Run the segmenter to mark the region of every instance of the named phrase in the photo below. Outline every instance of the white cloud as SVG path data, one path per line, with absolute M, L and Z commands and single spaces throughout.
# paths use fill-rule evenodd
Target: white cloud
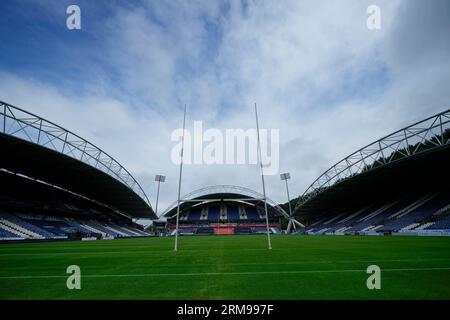
M 167 181 L 162 188 L 160 208 L 164 208 L 176 198 L 178 167 L 170 162 L 170 133 L 181 125 L 183 104 L 188 103 L 188 127 L 192 127 L 194 120 L 203 120 L 206 127 L 213 127 L 221 129 L 254 127 L 253 102 L 259 103 L 261 128 L 280 128 L 281 171 L 291 171 L 291 195 L 299 195 L 324 170 L 351 152 L 392 131 L 443 109 L 450 97 L 448 88 L 450 69 L 448 30 L 450 20 L 443 0 L 425 4 L 419 1 L 378 1 L 382 16 L 382 28 L 378 32 L 366 29 L 366 11 L 369 1 L 351 0 L 344 2 L 314 1 L 250 2 L 245 6 L 234 0 L 228 6 L 214 1 L 149 2 L 141 6 L 129 6 L 114 10 L 114 14 L 101 23 L 105 28 L 93 30 L 101 41 L 99 51 L 84 57 L 87 69 L 93 63 L 92 54 L 108 65 L 98 79 L 115 78 L 101 83 L 101 90 L 91 90 L 74 95 L 38 77 L 26 78 L 12 72 L 2 74 L 0 81 L 0 98 L 50 119 L 87 138 L 108 152 L 134 173 L 154 203 L 157 188 L 153 181 L 153 174 L 167 174 Z M 212 184 L 235 184 L 261 191 L 257 166 L 192 166 L 185 167 L 183 193 Z M 268 196 L 281 203 L 286 199 L 279 176 L 269 176 L 267 180 Z

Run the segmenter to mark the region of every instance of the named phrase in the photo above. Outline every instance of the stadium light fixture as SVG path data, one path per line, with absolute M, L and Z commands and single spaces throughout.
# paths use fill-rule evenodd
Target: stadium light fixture
M 163 175 L 156 175 L 154 180 L 158 182 L 157 193 L 156 206 L 155 211 L 156 216 L 158 212 L 159 192 L 160 194 L 160 184 L 161 182 L 165 182 L 165 178 L 167 178 Z
M 292 226 L 296 231 L 296 225 L 301 226 L 299 227 L 304 227 L 304 225 L 299 222 L 293 217 L 291 205 L 289 190 L 288 184 L 288 180 L 291 179 L 290 173 L 283 173 L 279 175 L 282 181 L 284 180 L 285 182 L 287 195 L 289 211 L 289 220 L 286 232 L 290 233 Z

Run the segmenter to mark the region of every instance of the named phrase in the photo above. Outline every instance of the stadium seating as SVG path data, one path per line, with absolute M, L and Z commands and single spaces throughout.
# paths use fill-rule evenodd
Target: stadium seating
M 416 223 L 418 227 L 422 221 L 428 216 L 429 216 L 447 204 L 449 200 L 445 194 L 439 194 L 441 195 L 436 195 L 418 207 L 407 213 L 396 216 L 393 221 L 389 222 L 378 230 L 382 232 L 387 232 L 398 231 L 409 226 Z
M 257 221 L 261 220 L 256 208 L 250 207 L 249 207 L 245 208 L 247 219 L 253 221 Z
M 201 209 L 202 208 L 195 207 L 197 208 L 192 208 L 188 216 L 188 221 L 200 221 Z
M 228 221 L 231 222 L 235 222 L 239 221 L 239 207 L 234 205 L 228 205 L 227 207 Z
M 46 230 L 41 228 L 37 225 L 33 223 L 30 223 L 25 220 L 21 219 L 13 214 L 4 213 L 0 215 L 0 219 L 2 219 L 4 224 L 6 224 L 20 233 L 25 238 L 39 239 L 40 238 L 53 238 L 57 235 Z
M 427 230 L 450 230 L 450 215 L 446 215 L 448 216 L 444 217 L 438 221 L 425 228 Z
M 356 224 L 350 229 L 348 231 L 358 232 L 375 225 L 385 220 L 390 216 L 398 212 L 410 204 L 412 200 L 411 198 L 403 198 L 405 199 L 391 201 L 380 208 L 379 212 L 375 212 L 375 214 L 370 214 L 365 218 L 358 220 Z
M 116 235 L 112 230 L 108 229 L 99 222 L 95 221 L 83 221 L 83 225 L 94 230 L 96 230 L 100 232 L 105 235 L 114 236 Z
M 27 219 L 22 220 L 25 221 L 29 226 L 33 225 L 38 227 L 39 229 L 44 230 L 54 235 L 63 237 L 68 235 L 67 234 L 73 233 L 80 232 L 77 227 L 70 226 L 70 225 L 62 221 L 53 220 L 49 219 L 50 220 Z
M 208 221 L 219 221 L 220 213 L 220 207 L 218 206 L 209 206 L 208 209 Z
M 17 234 L 11 231 L 7 230 L 7 227 L 0 225 L 0 239 L 24 239 Z
M 65 219 L 65 222 L 69 225 L 77 229 L 79 232 L 89 234 L 87 233 L 92 233 L 92 230 L 90 230 L 84 227 L 80 224 L 74 221 L 68 220 L 70 219 Z
M 129 237 L 148 236 L 148 233 L 139 229 L 131 224 L 127 224 L 119 225 L 118 223 L 81 220 L 55 217 L 46 215 L 23 213 L 12 214 L 4 213 L 0 213 L 0 240 L 25 239 L 64 239 L 73 234 L 81 234 L 85 236 L 122 237 Z
M 445 229 L 449 227 L 447 218 L 438 219 L 432 215 L 438 212 L 450 204 L 450 198 L 446 191 L 439 193 L 432 193 L 405 197 L 401 199 L 396 199 L 382 203 L 372 205 L 365 208 L 356 208 L 353 214 L 341 213 L 329 213 L 311 225 L 306 231 L 307 234 L 352 234 L 409 232 L 413 231 Z

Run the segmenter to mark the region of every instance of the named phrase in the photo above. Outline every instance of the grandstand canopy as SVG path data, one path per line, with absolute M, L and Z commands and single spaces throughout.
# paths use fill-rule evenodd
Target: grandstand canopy
M 231 185 L 218 185 L 202 188 L 194 191 L 181 197 L 180 214 L 194 206 L 204 204 L 212 204 L 218 202 L 236 203 L 237 204 L 242 203 L 254 205 L 264 210 L 264 199 L 263 195 L 253 190 L 247 188 Z M 275 217 L 279 217 L 282 215 L 288 217 L 288 214 L 276 203 L 267 197 L 268 210 L 269 216 Z M 175 216 L 177 212 L 177 201 L 176 201 L 168 207 L 161 215 L 167 218 L 170 218 Z
M 110 156 L 102 150 L 75 134 L 55 124 L 28 112 L 0 101 L 0 145 L 2 152 L 0 159 L 0 169 L 39 180 L 77 194 L 103 204 L 131 218 L 141 218 L 154 219 L 156 216 L 145 193 L 138 183 L 126 169 Z
M 305 215 L 321 213 L 337 207 L 342 209 L 363 203 L 432 189 L 440 190 L 450 188 L 450 172 L 449 168 L 450 158 L 450 109 L 397 131 L 356 151 L 333 166 L 316 179 L 304 193 L 295 208 L 295 215 Z

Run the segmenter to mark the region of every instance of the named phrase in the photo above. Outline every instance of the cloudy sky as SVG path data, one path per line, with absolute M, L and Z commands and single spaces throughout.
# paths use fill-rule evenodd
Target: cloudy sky
M 298 196 L 327 168 L 353 151 L 391 132 L 425 117 L 450 108 L 450 0 L 367 1 L 363 0 L 321 1 L 314 0 L 272 1 L 159 1 L 6 0 L 0 2 L 0 99 L 49 119 L 82 136 L 105 150 L 131 171 L 144 188 L 154 205 L 156 195 L 155 174 L 165 174 L 168 180 L 162 187 L 160 208 L 165 208 L 176 199 L 178 167 L 171 161 L 171 151 L 176 143 L 170 140 L 171 133 L 181 126 L 183 105 L 188 105 L 187 129 L 192 129 L 194 120 L 202 120 L 204 129 L 254 128 L 253 102 L 258 104 L 261 128 L 280 129 L 280 171 L 291 171 L 291 193 Z M 188 165 L 184 170 L 182 194 L 207 185 L 234 184 L 261 191 L 259 168 L 254 165 Z M 285 202 L 284 188 L 277 174 L 266 178 L 268 196 L 276 201 Z M 81 30 L 68 30 L 66 9 L 71 3 L 81 7 Z M 381 30 L 369 30 L 366 25 L 368 5 L 377 4 L 381 10 Z

